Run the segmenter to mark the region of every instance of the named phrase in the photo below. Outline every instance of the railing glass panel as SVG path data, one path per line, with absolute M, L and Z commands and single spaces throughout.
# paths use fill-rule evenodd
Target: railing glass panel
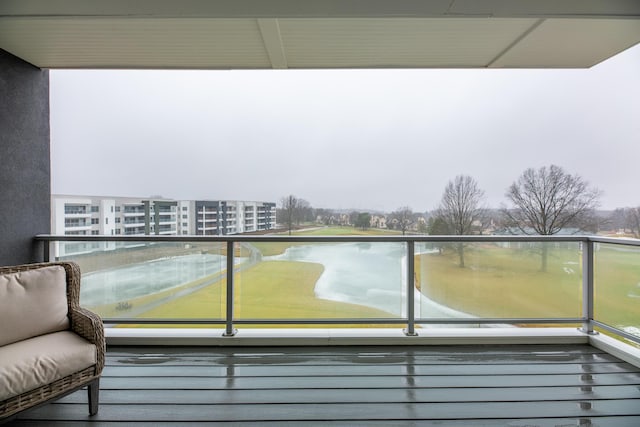
M 225 298 L 226 250 L 223 242 L 146 242 L 126 241 L 90 242 L 63 241 L 54 243 L 55 259 L 62 261 L 76 261 L 82 270 L 82 280 L 80 300 L 81 305 L 94 311 L 107 321 L 122 319 L 153 319 L 159 321 L 163 319 L 189 319 L 222 321 L 225 316 Z
M 610 326 L 621 330 L 640 339 L 640 247 L 603 243 L 595 243 L 594 252 L 594 316 L 596 320 Z
M 421 319 L 438 318 L 471 319 L 477 318 L 500 319 L 576 319 L 582 316 L 582 266 L 580 242 L 546 242 L 504 241 L 500 242 L 437 242 L 416 244 L 415 283 L 420 292 L 416 299 L 416 318 Z
M 348 325 L 350 320 L 361 322 L 367 319 L 399 319 L 406 315 L 404 268 L 406 257 L 405 244 L 401 242 L 257 242 L 236 243 L 236 253 L 247 260 L 238 266 L 235 282 L 234 318 L 242 322 L 255 319 L 311 322 L 320 323 L 324 320 L 334 321 L 339 319 Z

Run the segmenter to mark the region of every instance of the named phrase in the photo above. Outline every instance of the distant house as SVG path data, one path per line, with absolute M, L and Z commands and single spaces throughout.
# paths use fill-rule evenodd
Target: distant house
M 382 215 L 371 215 L 370 223 L 370 227 L 373 228 L 387 229 L 387 220 L 386 216 Z

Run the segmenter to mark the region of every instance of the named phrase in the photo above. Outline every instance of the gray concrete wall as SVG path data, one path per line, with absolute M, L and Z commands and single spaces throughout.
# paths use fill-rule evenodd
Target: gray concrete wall
M 33 237 L 37 234 L 50 232 L 50 138 L 49 115 L 49 78 L 48 71 L 37 68 L 0 49 L 0 265 L 9 265 L 32 262 L 40 260 L 41 253 L 34 248 Z

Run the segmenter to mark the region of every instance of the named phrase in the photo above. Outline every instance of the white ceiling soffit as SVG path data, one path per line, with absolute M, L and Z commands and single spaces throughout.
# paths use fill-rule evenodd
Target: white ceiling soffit
M 405 68 L 579 68 L 592 66 L 640 42 L 640 0 L 261 0 L 111 0 L 2 0 L 0 4 L 0 48 L 42 68 L 143 68 L 212 69 Z

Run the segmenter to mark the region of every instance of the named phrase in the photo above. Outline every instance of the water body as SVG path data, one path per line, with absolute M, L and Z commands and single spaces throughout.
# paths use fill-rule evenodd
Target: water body
M 400 316 L 405 310 L 403 303 L 406 286 L 403 268 L 404 247 L 403 243 L 359 243 L 318 244 L 302 246 L 294 246 L 286 250 L 284 254 L 264 259 L 319 263 L 324 266 L 324 270 L 315 287 L 315 293 L 318 298 L 364 305 L 380 309 Z
M 164 258 L 117 268 L 89 273 L 82 276 L 81 299 L 82 305 L 94 306 L 124 301 L 173 288 L 209 275 L 214 274 L 226 269 L 226 256 L 211 254 L 193 254 L 189 255 Z M 245 261 L 239 258 L 234 261 L 238 263 Z
M 324 271 L 315 286 L 315 294 L 319 298 L 368 306 L 386 311 L 397 316 L 406 316 L 406 245 L 402 243 L 370 243 L 338 243 L 295 246 L 286 250 L 284 254 L 272 257 L 264 257 L 265 260 L 283 260 L 318 263 L 324 265 Z M 474 317 L 468 314 L 460 312 L 432 301 L 413 288 L 414 292 L 416 315 L 433 318 Z

